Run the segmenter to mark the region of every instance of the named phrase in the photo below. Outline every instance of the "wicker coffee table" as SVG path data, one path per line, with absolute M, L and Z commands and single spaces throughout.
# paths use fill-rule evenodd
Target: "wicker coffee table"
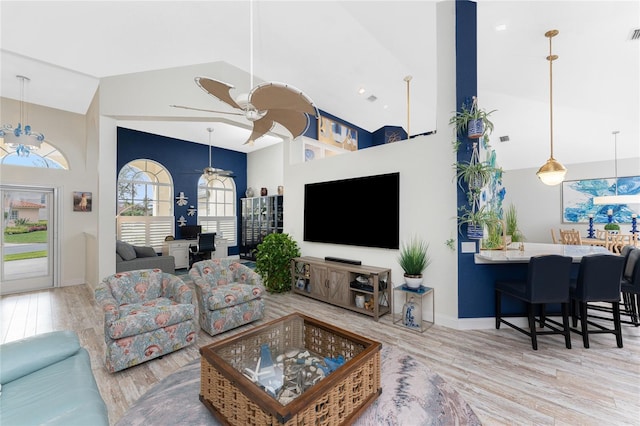
M 245 425 L 279 424 L 288 425 L 338 425 L 352 423 L 381 394 L 380 377 L 380 343 L 333 326 L 299 313 L 294 313 L 219 342 L 201 348 L 201 382 L 200 399 L 216 418 L 224 424 Z M 288 354 L 299 354 L 301 350 L 310 354 L 310 358 L 302 358 L 293 364 L 307 365 L 312 371 L 323 370 L 320 378 L 307 387 L 300 385 L 304 390 L 284 405 L 277 398 L 286 384 L 278 390 L 277 385 L 264 381 L 265 364 L 269 375 L 281 368 L 286 368 Z M 312 373 L 307 372 L 300 377 L 307 377 Z

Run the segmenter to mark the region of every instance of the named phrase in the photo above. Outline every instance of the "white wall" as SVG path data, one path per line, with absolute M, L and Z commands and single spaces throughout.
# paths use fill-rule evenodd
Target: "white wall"
M 284 172 L 283 167 L 283 144 L 279 143 L 270 147 L 258 150 L 247 156 L 247 187 L 253 188 L 255 196 L 260 195 L 260 189 L 264 186 L 268 191 L 268 195 L 277 195 L 277 187 L 282 186 L 284 182 L 283 177 Z
M 56 276 L 60 278 L 54 285 L 59 286 L 77 285 L 85 282 L 86 258 L 86 244 L 85 233 L 95 234 L 98 212 L 96 202 L 98 198 L 97 175 L 97 159 L 87 154 L 92 148 L 87 140 L 87 117 L 82 115 L 30 104 L 28 106 L 30 122 L 33 129 L 44 133 L 47 140 L 66 156 L 70 167 L 69 171 L 49 169 L 37 169 L 6 165 L 1 166 L 0 173 L 3 184 L 26 185 L 57 188 L 60 202 L 60 216 L 58 233 L 59 241 L 59 270 Z M 73 191 L 93 192 L 93 212 L 73 212 Z M 11 114 L 15 111 L 19 111 L 19 103 L 13 100 L 1 98 L 2 123 L 17 123 L 18 119 Z
M 280 160 L 275 160 L 276 147 L 248 154 L 248 183 L 255 188 L 277 183 L 280 170 L 284 170 L 284 231 L 291 235 L 300 247 L 303 255 L 322 257 L 333 256 L 361 260 L 363 264 L 391 268 L 394 286 L 403 283 L 403 272 L 397 261 L 398 250 L 394 250 L 303 242 L 304 185 L 307 183 L 395 172 L 400 172 L 400 236 L 402 241 L 416 234 L 423 236 L 430 244 L 432 263 L 425 273 L 425 284 L 435 288 L 437 323 L 453 327 L 457 326 L 457 254 L 445 245 L 446 239 L 457 238 L 456 211 L 456 190 L 452 165 L 456 161 L 451 146 L 451 132 L 448 125 L 448 118 L 455 107 L 455 70 L 453 2 L 445 2 L 438 5 L 438 89 L 438 134 L 421 137 L 309 162 L 290 161 L 291 151 L 299 152 L 297 145 L 302 141 L 287 141 L 277 146 L 282 148 Z M 350 215 L 351 220 L 366 220 L 367 211 L 385 205 L 384 193 L 376 200 L 361 200 L 362 209 Z M 401 309 L 403 301 L 394 300 L 395 310 Z M 326 214 L 336 214 L 329 201 Z M 413 92 L 412 97 L 422 95 Z M 420 117 L 411 117 L 413 122 Z

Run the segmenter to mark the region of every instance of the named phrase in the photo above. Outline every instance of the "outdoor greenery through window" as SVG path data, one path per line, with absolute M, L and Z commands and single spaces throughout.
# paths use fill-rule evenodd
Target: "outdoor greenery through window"
M 217 236 L 226 239 L 231 247 L 237 245 L 236 191 L 235 181 L 230 177 L 202 175 L 198 182 L 198 222 L 202 227 L 202 232 L 215 232 Z
M 171 176 L 162 165 L 152 160 L 139 159 L 127 163 L 119 172 L 117 186 L 117 227 L 118 239 L 135 245 L 152 246 L 159 252 L 166 236 L 174 234 L 173 197 L 173 184 Z

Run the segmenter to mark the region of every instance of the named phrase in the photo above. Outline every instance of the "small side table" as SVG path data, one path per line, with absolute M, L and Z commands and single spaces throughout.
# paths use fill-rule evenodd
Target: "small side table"
M 408 329 L 420 332 L 421 333 L 431 327 L 435 322 L 435 301 L 434 288 L 428 287 L 421 285 L 418 289 L 409 288 L 406 283 L 394 288 L 394 292 L 396 292 L 404 295 L 405 302 L 403 306 L 408 304 L 413 297 L 413 302 L 419 313 L 419 319 L 420 323 L 415 325 L 407 324 L 407 322 L 403 316 L 405 313 L 403 308 L 399 313 L 395 312 L 393 314 L 393 323 Z M 422 318 L 423 310 L 423 301 L 425 296 L 431 295 L 432 307 L 431 321 L 427 321 Z

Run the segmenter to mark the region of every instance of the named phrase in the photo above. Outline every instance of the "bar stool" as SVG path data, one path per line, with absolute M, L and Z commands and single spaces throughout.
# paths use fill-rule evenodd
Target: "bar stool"
M 526 281 L 495 281 L 495 312 L 496 330 L 503 323 L 530 337 L 533 350 L 537 350 L 537 335 L 560 334 L 564 336 L 566 348 L 571 349 L 571 343 L 569 321 L 569 306 L 570 300 L 569 295 L 572 258 L 558 255 L 533 256 L 529 263 Z M 503 294 L 523 301 L 527 303 L 529 332 L 502 318 L 501 305 Z M 561 303 L 563 323 L 559 323 L 546 317 L 545 312 L 545 305 L 551 303 Z M 548 327 L 550 330 L 540 331 L 536 330 L 536 320 L 542 328 Z M 535 310 L 536 305 L 540 307 L 540 318 L 536 319 Z
M 637 327 L 640 326 L 640 265 L 640 248 L 633 248 L 630 246 L 624 246 L 623 251 L 629 247 L 628 255 L 626 257 L 626 261 L 621 282 L 621 290 L 626 314 L 630 317 L 630 321 L 621 321 L 633 325 Z
M 623 348 L 620 315 L 620 307 L 621 281 L 625 259 L 623 257 L 604 254 L 583 256 L 581 262 L 577 280 L 571 288 L 572 324 L 574 332 L 582 335 L 584 348 L 589 348 L 589 334 L 610 333 L 615 334 L 618 348 Z M 606 302 L 611 303 L 613 316 L 614 328 L 610 329 L 589 319 L 588 314 L 589 302 Z M 578 317 L 581 323 L 581 330 L 576 329 Z

